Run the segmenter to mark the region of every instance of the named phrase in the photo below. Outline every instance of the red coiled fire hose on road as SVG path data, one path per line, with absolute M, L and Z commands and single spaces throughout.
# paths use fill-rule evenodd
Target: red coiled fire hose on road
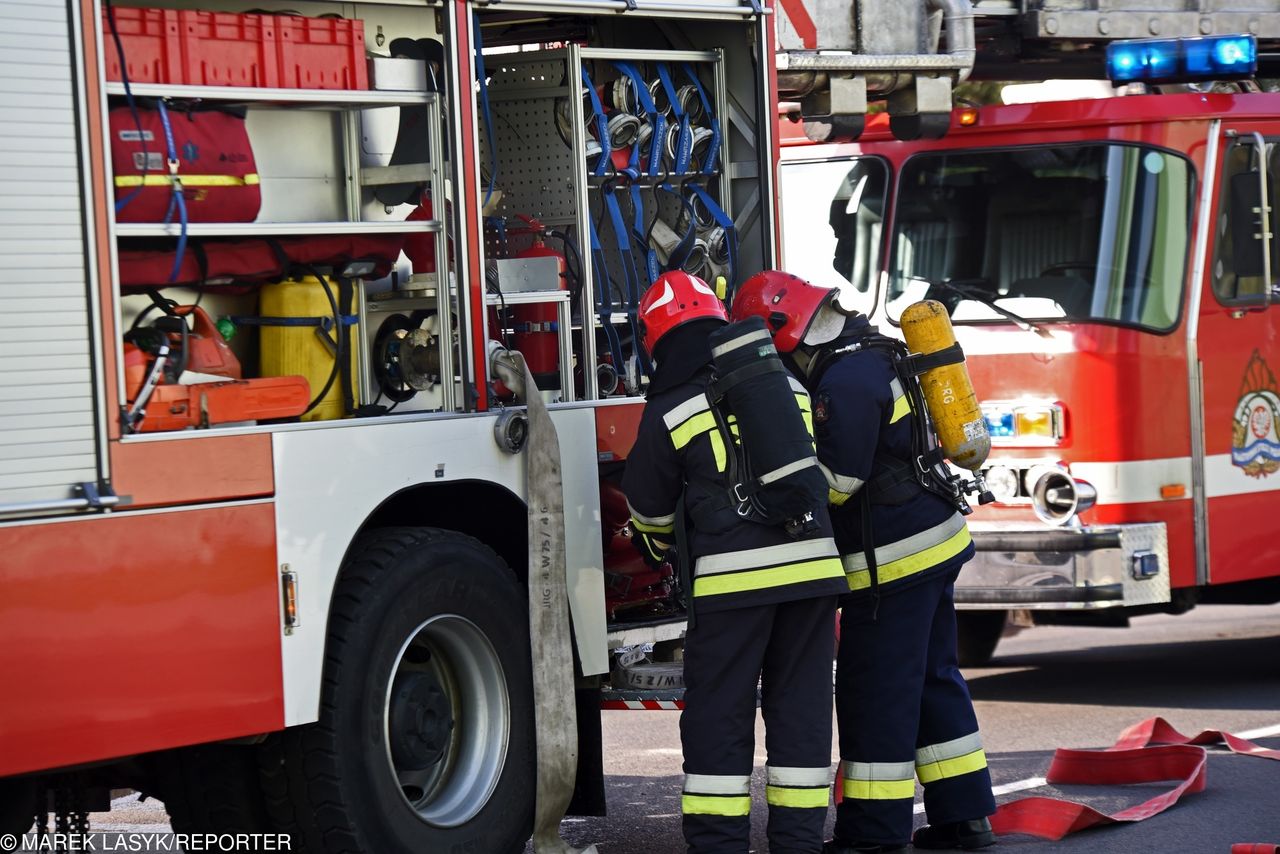
M 1208 729 L 1191 738 L 1179 732 L 1163 719 L 1155 716 L 1125 730 L 1113 746 L 1102 751 L 1056 749 L 1045 779 L 1052 784 L 1118 785 L 1178 780 L 1174 789 L 1111 815 L 1076 802 L 1046 797 L 1027 797 L 1001 805 L 991 820 L 996 834 L 1021 833 L 1055 841 L 1083 829 L 1100 825 L 1141 821 L 1168 809 L 1185 794 L 1204 790 L 1207 753 L 1203 745 L 1224 744 L 1234 753 L 1280 760 L 1280 750 L 1265 748 L 1229 733 Z M 1280 846 L 1248 843 L 1233 845 L 1233 854 L 1280 854 Z

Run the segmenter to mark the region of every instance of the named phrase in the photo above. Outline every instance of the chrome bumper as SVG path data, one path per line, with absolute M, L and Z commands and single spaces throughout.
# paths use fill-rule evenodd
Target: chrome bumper
M 977 554 L 960 572 L 955 588 L 955 602 L 959 609 L 1096 609 L 1159 604 L 1170 602 L 1169 566 L 1166 527 L 1161 523 L 1069 528 L 1028 527 L 1021 528 L 970 526 Z

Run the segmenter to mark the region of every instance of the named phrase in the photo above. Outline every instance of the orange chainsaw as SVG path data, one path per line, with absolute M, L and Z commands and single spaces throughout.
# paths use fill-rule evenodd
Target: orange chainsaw
M 160 305 L 165 313 L 149 326 L 136 325 L 125 336 L 123 351 L 127 405 L 123 408 L 122 421 L 125 433 L 149 432 L 208 427 L 215 424 L 297 417 L 310 405 L 310 388 L 306 377 L 294 376 L 242 379 L 240 364 L 208 314 L 198 306 Z M 227 379 L 184 383 L 182 378 L 193 374 Z

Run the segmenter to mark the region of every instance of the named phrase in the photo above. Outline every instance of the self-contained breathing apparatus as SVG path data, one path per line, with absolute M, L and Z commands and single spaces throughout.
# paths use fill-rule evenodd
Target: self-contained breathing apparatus
M 781 526 L 794 540 L 811 536 L 820 529 L 813 513 L 826 503 L 826 484 L 788 372 L 781 361 L 764 321 L 756 316 L 718 329 L 709 336 L 715 373 L 707 394 L 725 452 L 725 469 L 730 489 L 726 500 L 740 518 L 761 524 Z
M 809 376 L 816 387 L 823 375 L 840 357 L 868 349 L 888 355 L 896 381 L 907 399 L 911 414 L 911 452 L 908 459 L 878 452 L 873 460 L 871 477 L 860 490 L 863 553 L 870 579 L 873 619 L 878 610 L 879 586 L 872 514 L 872 505 L 900 505 L 925 491 L 937 495 L 966 516 L 972 512 L 967 496 L 975 493 L 981 505 L 994 500 L 979 470 L 990 450 L 989 434 L 963 363 L 965 356 L 954 336 L 946 310 L 935 302 L 932 307 L 926 302 L 912 305 L 902 317 L 907 344 L 879 333 L 875 326 L 868 326 L 846 346 L 819 351 Z M 946 466 L 947 459 L 970 470 L 974 476 L 967 481 Z M 948 374 L 943 388 L 935 381 L 939 370 Z M 928 395 L 921 380 L 932 384 Z
M 873 463 L 873 476 L 861 489 L 871 504 L 898 505 L 925 491 L 938 495 L 966 516 L 972 512 L 967 496 L 975 493 L 981 505 L 994 500 L 979 470 L 991 448 L 985 421 L 980 417 L 968 420 L 967 433 L 975 447 L 963 458 L 964 466 L 973 472 L 973 479 L 967 480 L 947 467 L 947 459 L 958 463 L 959 452 L 939 440 L 938 424 L 944 420 L 955 420 L 950 412 L 935 412 L 922 387 L 921 377 L 934 370 L 964 363 L 965 356 L 958 342 L 927 352 L 914 352 L 903 342 L 880 333 L 876 327 L 870 326 L 844 347 L 820 351 L 811 372 L 812 383 L 816 385 L 826 371 L 842 356 L 864 350 L 876 350 L 889 356 L 896 378 L 908 400 L 912 418 L 910 460 L 878 453 Z M 953 405 L 958 395 L 952 394 L 942 405 Z

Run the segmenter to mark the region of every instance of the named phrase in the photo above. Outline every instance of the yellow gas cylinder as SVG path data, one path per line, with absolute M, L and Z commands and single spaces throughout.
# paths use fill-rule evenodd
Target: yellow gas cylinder
M 989 433 L 964 362 L 931 368 L 921 375 L 920 381 L 926 405 L 945 456 L 959 467 L 977 472 L 986 461 L 991 445 Z M 904 311 L 900 321 L 907 346 L 913 353 L 930 354 L 953 346 L 957 341 L 948 314 L 943 304 L 933 300 L 925 300 L 913 304 Z
M 323 390 L 333 371 L 336 355 L 322 334 L 334 341 L 340 332 L 347 334 L 353 394 L 358 394 L 358 340 L 355 329 L 349 325 L 335 331 L 330 323 L 326 334 L 318 325 L 261 325 L 260 330 L 260 371 L 263 376 L 303 375 L 308 379 L 313 396 Z M 340 305 L 337 283 L 307 276 L 264 286 L 260 289 L 259 310 L 262 317 L 297 318 L 333 318 L 333 303 Z M 335 376 L 324 397 L 308 412 L 300 417 L 304 421 L 340 419 L 345 416 L 341 374 Z M 332 296 L 334 303 L 326 295 L 326 288 Z

